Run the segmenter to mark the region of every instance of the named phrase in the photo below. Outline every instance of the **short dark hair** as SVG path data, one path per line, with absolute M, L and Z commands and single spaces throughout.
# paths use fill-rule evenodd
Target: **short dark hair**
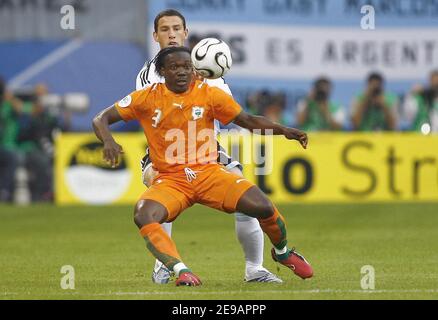
M 164 66 L 164 62 L 166 57 L 170 54 L 178 52 L 185 52 L 189 54 L 190 56 L 191 52 L 192 51 L 188 48 L 183 46 L 181 47 L 167 47 L 161 50 L 157 55 L 154 60 L 155 68 L 155 72 L 159 75 L 160 75 L 160 71 Z
M 367 80 L 368 83 L 374 80 L 377 80 L 381 82 L 384 82 L 384 79 L 382 74 L 377 72 L 373 72 L 369 74 Z
M 184 29 L 187 29 L 186 25 L 186 21 L 184 16 L 178 11 L 174 9 L 168 9 L 161 12 L 155 17 L 154 24 L 154 31 L 157 32 L 158 30 L 158 28 L 159 20 L 164 17 L 176 16 L 182 19 Z

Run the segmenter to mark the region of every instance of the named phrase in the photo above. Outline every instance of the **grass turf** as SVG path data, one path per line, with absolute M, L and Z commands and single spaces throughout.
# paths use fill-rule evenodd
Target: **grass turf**
M 304 282 L 282 266 L 279 270 L 269 256 L 270 244 L 265 236 L 265 266 L 286 281 L 282 284 L 243 283 L 244 265 L 243 254 L 234 233 L 234 218 L 198 205 L 187 211 L 174 223 L 174 239 L 185 262 L 203 281 L 203 286 L 196 288 L 175 287 L 174 283 L 167 285 L 153 285 L 150 280 L 153 259 L 146 250 L 145 245 L 133 223 L 131 207 L 66 207 L 44 206 L 18 207 L 0 206 L 0 299 L 233 299 L 438 299 L 438 204 L 389 204 L 325 205 L 284 205 L 278 207 L 286 219 L 291 247 L 295 246 L 314 265 L 315 277 Z M 376 275 L 374 291 L 363 291 L 360 286 L 361 268 L 365 265 L 373 265 Z M 63 276 L 60 271 L 65 264 L 75 268 L 75 290 L 61 290 L 60 283 Z

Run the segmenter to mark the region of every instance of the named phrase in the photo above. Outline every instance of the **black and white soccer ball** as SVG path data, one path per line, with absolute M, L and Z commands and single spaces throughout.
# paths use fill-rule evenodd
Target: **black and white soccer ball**
M 230 69 L 232 65 L 232 55 L 229 46 L 224 41 L 214 38 L 206 38 L 202 40 L 193 48 L 191 56 L 193 66 L 196 72 L 200 74 L 203 77 L 209 79 L 216 79 L 224 76 Z

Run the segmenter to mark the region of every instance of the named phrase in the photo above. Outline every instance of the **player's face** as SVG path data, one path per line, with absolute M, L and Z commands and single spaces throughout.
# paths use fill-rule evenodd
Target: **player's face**
M 192 81 L 193 75 L 193 71 L 190 54 L 186 52 L 177 52 L 168 55 L 165 60 L 164 67 L 162 68 L 161 73 L 165 79 L 166 86 L 173 92 L 178 93 L 182 93 L 187 91 Z
M 184 28 L 183 22 L 181 18 L 177 16 L 163 16 L 158 22 L 157 31 L 153 34 L 155 41 L 159 43 L 161 49 L 172 46 L 183 46 L 185 41 L 188 36 L 188 30 Z

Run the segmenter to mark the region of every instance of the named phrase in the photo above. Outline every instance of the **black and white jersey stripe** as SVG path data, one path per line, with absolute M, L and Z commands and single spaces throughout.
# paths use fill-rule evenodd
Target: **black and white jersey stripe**
M 150 85 L 152 82 L 150 78 L 150 71 L 153 60 L 151 60 L 144 66 L 139 75 L 139 79 L 142 87 L 144 87 Z

